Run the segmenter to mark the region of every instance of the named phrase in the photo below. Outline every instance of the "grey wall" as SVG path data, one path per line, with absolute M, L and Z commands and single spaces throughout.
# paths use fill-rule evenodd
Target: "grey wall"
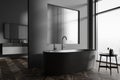
M 50 4 L 58 5 L 61 6 L 75 9 L 80 10 L 80 44 L 67 45 L 66 44 L 64 49 L 88 49 L 89 47 L 88 45 L 90 41 L 89 42 L 88 29 L 88 3 L 87 1 L 89 0 L 29 0 L 29 67 L 42 66 L 43 62 L 42 64 L 43 57 L 41 56 L 43 56 L 42 52 L 46 50 L 50 50 L 54 49 L 52 47 L 53 45 L 48 43 L 48 37 L 47 33 L 50 29 L 48 27 L 48 23 L 47 19 L 48 21 L 47 14 L 47 6 L 48 2 Z M 56 45 L 57 49 L 61 49 L 60 44 L 58 44 Z
M 27 0 L 1 0 L 0 3 L 0 43 L 3 43 L 7 41 L 3 38 L 3 23 L 15 23 L 28 25 L 28 16 L 27 12 L 28 14 L 27 2 L 28 4 Z
M 69 0 L 71 1 L 67 0 L 62 1 L 60 0 L 47 0 L 41 1 L 43 0 L 37 0 L 35 1 L 29 0 L 29 16 L 31 17 L 29 17 L 30 36 L 34 37 L 33 36 L 33 34 L 35 38 L 30 38 L 30 42 L 31 40 L 33 41 L 29 43 L 32 45 L 35 45 L 36 47 L 37 48 L 33 49 L 35 47 L 32 47 L 32 51 L 34 50 L 35 53 L 42 53 L 44 49 L 45 51 L 47 47 L 48 50 L 52 49 L 52 45 L 48 43 L 49 44 L 45 44 L 49 41 L 46 40 L 48 40 L 47 35 L 48 30 L 50 30 L 47 26 L 48 19 L 47 18 L 47 5 L 48 3 L 51 4 L 57 5 L 70 8 L 80 10 L 80 45 L 65 45 L 65 49 L 87 49 L 88 47 L 88 35 L 87 31 L 88 32 L 87 28 L 88 28 L 88 20 L 87 16 L 88 18 L 87 6 L 88 8 L 87 4 L 87 0 Z M 60 45 L 59 46 L 58 44 L 57 49 L 60 49 Z M 41 44 L 42 47 L 40 48 L 39 48 Z M 44 45 L 46 47 L 43 47 Z
M 27 1 L 29 0 L 0 0 L 0 43 L 5 43 L 9 41 L 5 39 L 4 40 L 3 33 L 3 23 L 12 23 L 23 24 L 28 25 L 28 4 L 27 6 L 28 2 Z M 16 53 L 20 52 L 24 52 L 23 48 L 19 47 L 21 48 L 17 48 L 10 46 L 12 47 L 6 47 L 8 48 L 4 47 L 2 48 L 3 52 L 2 55 L 4 55 L 4 53 L 16 54 Z M 17 31 L 15 27 L 14 30 L 15 31 Z M 13 35 L 15 36 L 14 33 Z
M 43 56 L 42 53 L 41 55 L 42 51 L 46 50 L 47 46 L 47 29 L 48 31 L 47 26 L 47 0 L 29 0 L 29 53 L 28 51 L 29 55 L 29 59 L 28 57 L 29 61 L 29 67 L 34 67 L 39 66 L 37 67 L 42 67 L 43 63 L 42 64 L 43 60 Z

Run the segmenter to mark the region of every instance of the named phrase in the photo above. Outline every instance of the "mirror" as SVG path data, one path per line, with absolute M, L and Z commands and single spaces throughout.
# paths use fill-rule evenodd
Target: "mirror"
M 80 24 L 78 23 L 80 22 L 79 19 L 80 11 L 76 10 L 63 7 L 54 5 L 48 4 L 48 22 L 49 32 L 48 36 L 49 34 L 50 43 L 59 44 L 63 43 L 66 44 L 78 44 L 80 43 L 79 36 L 80 38 L 79 28 Z
M 22 43 L 27 43 L 28 41 L 28 29 L 27 25 L 20 24 L 14 23 L 4 23 L 3 26 L 3 31 L 4 35 L 3 33 L 4 39 L 5 39 L 10 41 L 11 43 L 11 41 L 17 43 L 24 42 Z

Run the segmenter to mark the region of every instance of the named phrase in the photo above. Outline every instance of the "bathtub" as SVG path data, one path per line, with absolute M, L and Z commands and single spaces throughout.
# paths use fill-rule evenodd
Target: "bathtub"
M 72 50 L 51 50 L 45 51 L 43 52 L 52 53 L 67 53 L 76 52 L 80 52 L 84 50 L 74 49 L 70 49 Z
M 52 75 L 59 75 L 64 74 L 75 73 L 88 70 L 92 69 L 94 67 L 95 57 L 95 51 L 91 50 L 84 50 L 75 49 L 71 50 L 51 50 L 45 51 L 43 52 L 44 58 L 44 66 L 45 74 Z

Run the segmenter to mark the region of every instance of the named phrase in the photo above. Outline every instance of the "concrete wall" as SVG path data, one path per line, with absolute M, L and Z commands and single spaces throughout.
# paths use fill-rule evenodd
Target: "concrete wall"
M 34 1 L 30 0 L 29 3 L 29 23 L 30 31 L 29 29 L 30 36 L 34 37 L 33 36 L 33 34 L 35 38 L 30 38 L 30 42 L 31 40 L 33 41 L 29 43 L 32 45 L 32 42 L 34 46 L 35 44 L 36 49 L 31 48 L 36 52 L 34 53 L 42 53 L 44 49 L 45 50 L 46 50 L 47 47 L 48 50 L 52 50 L 53 49 L 51 44 L 47 42 L 50 42 L 46 40 L 50 40 L 47 37 L 47 33 L 50 29 L 48 28 L 47 21 L 48 23 L 47 14 L 47 4 L 52 4 L 61 6 L 70 8 L 78 10 L 80 10 L 80 45 L 76 44 L 78 45 L 73 44 L 75 45 L 65 45 L 65 48 L 63 49 L 87 49 L 88 47 L 88 28 L 87 30 L 88 26 L 88 13 L 87 9 L 88 5 L 87 0 L 73 0 L 75 1 L 71 0 L 72 1 L 66 0 L 63 1 L 59 0 L 43 0 L 45 1 L 40 0 L 36 0 Z M 57 44 L 57 49 L 61 49 L 59 44 L 58 46 Z M 43 48 L 39 48 L 41 44 L 42 44 L 42 47 Z M 44 48 L 43 47 L 44 45 L 46 47 Z M 34 41 L 36 42 L 33 42 Z
M 28 25 L 28 4 L 27 6 L 28 2 L 27 0 L 0 0 L 0 43 L 5 43 L 9 41 L 5 39 L 4 40 L 3 33 L 3 23 L 14 23 Z M 26 49 L 25 51 L 21 48 L 17 48 L 17 49 L 14 47 L 8 47 L 6 48 L 5 46 L 3 49 L 2 47 L 3 53 L 1 54 L 17 54 L 15 53 L 25 52 L 26 54 Z M 16 28 L 15 31 L 17 31 Z
M 88 39 L 92 39 L 87 35 L 89 35 L 90 31 L 89 30 L 90 29 L 88 25 L 88 20 L 91 20 L 89 19 L 88 18 L 88 0 L 29 0 L 29 67 L 43 67 L 43 51 L 47 50 L 51 50 L 53 49 L 53 45 L 49 43 L 48 42 L 49 38 L 48 40 L 48 36 L 47 34 L 48 30 L 51 30 L 48 27 L 48 23 L 47 19 L 48 21 L 47 14 L 47 4 L 52 4 L 56 5 L 70 8 L 80 10 L 80 44 L 66 44 L 64 49 L 88 49 L 89 47 L 89 43 L 92 41 Z M 56 45 L 57 49 L 61 49 L 61 44 L 58 44 Z M 89 31 L 89 33 L 87 32 Z
M 3 23 L 15 23 L 28 25 L 28 13 L 27 15 L 28 11 L 27 8 L 28 10 L 27 3 L 28 3 L 27 0 L 1 0 L 0 3 L 0 43 L 3 43 L 7 41 L 3 38 Z

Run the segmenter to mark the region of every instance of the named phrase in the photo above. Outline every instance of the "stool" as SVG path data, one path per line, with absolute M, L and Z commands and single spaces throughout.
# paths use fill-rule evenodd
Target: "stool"
M 112 73 L 111 69 L 114 68 L 117 68 L 117 72 L 119 73 L 118 65 L 117 58 L 117 54 L 110 55 L 109 53 L 104 53 L 102 54 L 98 54 L 100 55 L 100 59 L 99 64 L 98 73 L 100 71 L 100 67 L 105 67 L 107 71 L 107 67 L 108 68 L 110 69 L 110 76 Z M 106 65 L 107 66 L 102 66 L 101 64 L 102 60 L 101 62 L 102 56 L 106 57 L 106 63 L 105 61 Z M 116 64 L 115 65 L 117 66 L 111 66 L 111 57 L 115 57 Z M 110 61 L 109 62 L 110 65 L 108 67 L 108 56 Z

